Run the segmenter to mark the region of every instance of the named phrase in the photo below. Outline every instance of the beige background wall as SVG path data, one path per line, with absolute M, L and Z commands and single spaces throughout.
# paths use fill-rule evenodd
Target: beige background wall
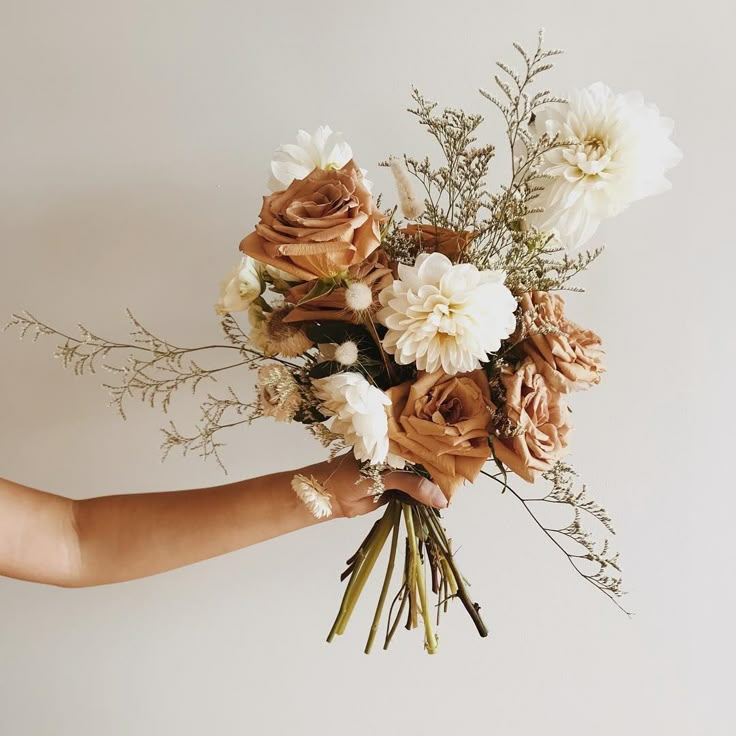
M 585 280 L 590 293 L 573 301 L 573 315 L 605 336 L 610 371 L 599 391 L 575 398 L 575 463 L 617 520 L 633 619 L 627 619 L 575 576 L 515 502 L 484 482 L 462 493 L 448 519 L 466 569 L 493 629 L 492 639 L 480 641 L 459 609 L 444 621 L 440 655 L 425 657 L 417 634 L 400 636 L 390 654 L 360 654 L 370 611 L 364 606 L 346 638 L 329 647 L 323 641 L 340 595 L 336 574 L 371 521 L 333 523 L 155 579 L 99 589 L 67 591 L 0 580 L 0 733 L 4 736 L 76 736 L 322 733 L 449 733 L 716 736 L 736 733 L 733 712 L 734 429 L 733 226 L 733 84 L 733 12 L 727 2 L 586 4 L 567 2 L 262 2 L 20 2 L 1 0 L 0 11 L 0 315 L 25 307 L 68 329 L 82 319 L 100 333 L 123 337 L 125 305 L 171 339 L 191 344 L 216 339 L 218 326 L 211 309 L 219 279 L 234 261 L 238 240 L 255 221 L 271 148 L 324 121 L 343 131 L 380 188 L 390 193 L 390 182 L 375 164 L 391 152 L 429 153 L 429 144 L 404 110 L 411 82 L 442 102 L 489 113 L 485 134 L 500 139 L 500 121 L 476 92 L 515 39 L 532 44 L 538 25 L 546 25 L 550 43 L 568 48 L 552 82 L 561 90 L 602 79 L 620 90 L 639 88 L 677 121 L 676 140 L 686 153 L 670 194 L 642 204 L 599 231 L 611 249 Z M 50 346 L 23 344 L 6 334 L 0 338 L 0 476 L 74 496 L 197 486 L 224 481 L 218 468 L 190 459 L 159 463 L 159 415 L 136 407 L 126 425 L 115 418 L 97 382 L 66 375 L 50 356 Z M 225 457 L 235 478 L 318 460 L 322 452 L 300 429 L 284 430 L 265 423 L 233 436 Z M 190 417 L 193 404 L 185 397 L 175 416 Z

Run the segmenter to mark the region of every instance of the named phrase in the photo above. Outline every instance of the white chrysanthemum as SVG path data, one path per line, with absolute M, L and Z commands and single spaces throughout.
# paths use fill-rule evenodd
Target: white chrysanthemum
M 345 372 L 312 381 L 315 395 L 320 402 L 320 408 L 326 415 L 334 417 L 330 428 L 332 432 L 343 437 L 347 445 L 352 446 L 356 459 L 374 464 L 387 462 L 400 467 L 404 462 L 389 455 L 388 422 L 386 407 L 390 406 L 391 402 L 384 392 L 369 383 L 361 374 L 354 372 Z
M 454 264 L 445 256 L 439 253 L 425 254 L 418 257 L 414 266 L 398 265 L 398 279 L 382 291 L 379 298 L 382 306 L 377 318 L 389 329 L 383 340 L 383 348 L 393 355 L 400 365 L 416 363 L 417 368 L 431 373 L 441 368 L 449 375 L 475 370 L 515 329 L 516 300 L 504 283 L 505 273 L 501 271 L 481 271 L 471 264 Z
M 534 125 L 538 134 L 558 135 L 570 144 L 552 149 L 543 158 L 540 171 L 553 179 L 546 181 L 544 191 L 534 203 L 534 207 L 542 207 L 545 211 L 529 216 L 529 222 L 541 230 L 553 232 L 566 247 L 578 249 L 591 238 L 601 221 L 619 213 L 636 200 L 663 192 L 671 187 L 664 173 L 677 164 L 683 155 L 670 139 L 673 128 L 672 120 L 660 116 L 656 106 L 646 104 L 640 93 L 617 94 L 599 81 L 586 88 L 573 92 L 568 103 L 551 104 L 537 113 Z
M 331 496 L 320 482 L 313 476 L 308 477 L 301 474 L 296 474 L 291 481 L 291 486 L 294 492 L 316 519 L 320 519 L 332 516 Z
M 296 144 L 285 144 L 276 149 L 271 162 L 271 176 L 269 184 L 272 191 L 279 191 L 285 189 L 295 180 L 302 180 L 315 169 L 340 169 L 353 158 L 352 149 L 339 132 L 333 132 L 329 126 L 323 124 L 312 134 L 302 130 L 298 131 Z M 372 185 L 365 177 L 366 171 L 361 169 L 366 187 L 370 190 Z
M 261 277 L 260 264 L 248 255 L 242 257 L 240 263 L 234 268 L 223 282 L 221 288 L 221 294 L 215 308 L 218 314 L 222 315 L 237 311 L 245 311 L 263 292 L 264 285 Z

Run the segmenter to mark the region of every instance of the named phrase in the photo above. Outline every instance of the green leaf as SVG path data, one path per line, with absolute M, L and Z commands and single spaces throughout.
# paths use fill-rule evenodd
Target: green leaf
M 302 305 L 320 297 L 330 294 L 336 287 L 334 280 L 326 281 L 318 280 L 311 290 L 298 302 L 298 305 Z

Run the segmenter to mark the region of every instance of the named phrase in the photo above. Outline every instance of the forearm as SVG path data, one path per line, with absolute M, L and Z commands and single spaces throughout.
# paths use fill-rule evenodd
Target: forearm
M 0 480 L 0 542 L 0 574 L 25 580 L 71 587 L 98 585 L 145 577 L 220 555 L 317 523 L 291 490 L 290 483 L 293 473 L 282 473 L 212 488 L 172 492 L 119 495 L 76 501 Z
M 0 479 L 0 575 L 68 587 L 99 585 L 149 576 L 227 553 L 304 527 L 319 523 L 290 488 L 295 471 L 314 478 L 330 497 L 331 518 L 348 517 L 373 512 L 377 503 L 370 484 L 360 477 L 358 462 L 347 453 L 331 463 L 324 462 L 301 469 L 200 490 L 107 496 L 78 501 L 43 492 Z M 422 503 L 444 508 L 447 502 L 440 489 L 416 474 L 395 472 L 384 477 L 388 488 L 402 491 Z
M 290 488 L 291 473 L 281 473 L 217 487 L 198 490 L 103 497 L 76 502 L 74 511 L 79 547 L 79 573 L 76 585 L 96 585 L 145 577 L 227 553 L 317 523 Z

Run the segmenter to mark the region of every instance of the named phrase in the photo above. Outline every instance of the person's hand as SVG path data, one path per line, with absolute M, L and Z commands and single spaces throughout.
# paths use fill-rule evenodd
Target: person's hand
M 307 476 L 314 476 L 325 488 L 330 495 L 333 515 L 329 518 L 352 517 L 369 513 L 377 508 L 382 502 L 370 493 L 370 481 L 360 480 L 358 463 L 352 455 L 345 454 L 334 459 L 303 468 L 299 472 Z M 394 490 L 403 492 L 419 502 L 437 508 L 444 508 L 449 504 L 439 487 L 431 481 L 409 472 L 395 471 L 384 476 L 384 484 L 387 491 Z

